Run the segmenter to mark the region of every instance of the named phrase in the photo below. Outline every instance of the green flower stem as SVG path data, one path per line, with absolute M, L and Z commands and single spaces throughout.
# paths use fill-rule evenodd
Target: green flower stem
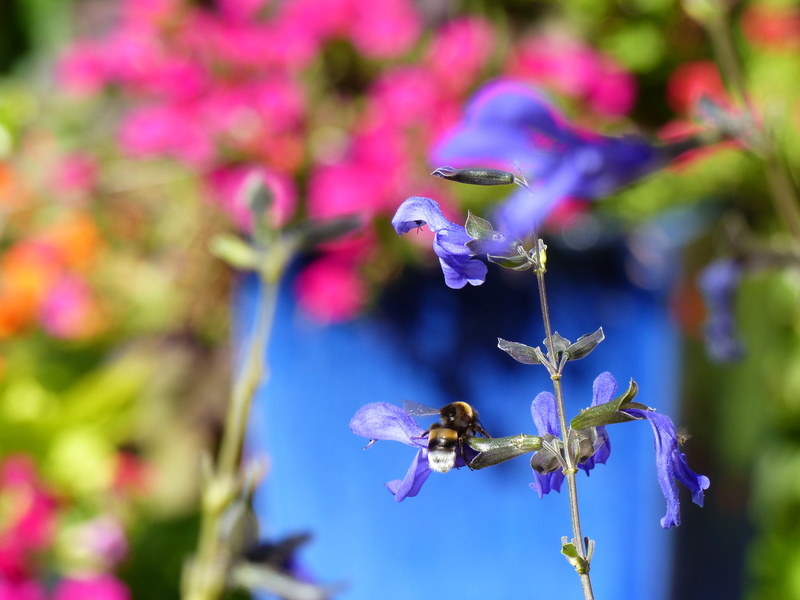
M 750 99 L 744 75 L 734 42 L 726 8 L 721 5 L 710 17 L 701 21 L 707 31 L 720 68 L 736 101 L 748 111 L 754 124 L 759 130 L 759 146 L 756 153 L 764 163 L 766 178 L 772 200 L 776 211 L 784 221 L 795 242 L 800 243 L 800 204 L 795 186 L 784 163 L 780 158 L 770 134 L 765 130 L 761 119 Z
M 550 360 L 546 365 L 550 374 L 556 400 L 561 438 L 566 449 L 564 455 L 567 465 L 564 471 L 568 488 L 570 511 L 575 548 L 579 557 L 588 563 L 581 530 L 576 476 L 577 470 L 574 457 L 569 450 L 568 428 L 566 417 L 561 380 L 561 370 L 564 364 L 556 365 L 553 349 L 553 338 L 548 305 L 544 275 L 546 271 L 544 259 L 539 238 L 535 235 L 534 240 L 536 251 L 536 267 L 534 271 L 536 276 L 541 308 Z M 579 574 L 585 600 L 594 600 L 590 576 L 588 570 Z
M 200 532 L 196 554 L 187 565 L 183 584 L 183 600 L 218 600 L 224 593 L 233 556 L 222 536 L 221 526 L 224 513 L 242 489 L 243 479 L 240 473 L 240 462 L 250 408 L 257 389 L 266 377 L 263 355 L 269 339 L 274 319 L 280 275 L 276 273 L 273 277 L 261 277 L 261 300 L 258 304 L 255 330 L 250 341 L 246 360 L 234 386 L 231 402 L 228 409 L 217 464 L 205 481 L 202 495 Z

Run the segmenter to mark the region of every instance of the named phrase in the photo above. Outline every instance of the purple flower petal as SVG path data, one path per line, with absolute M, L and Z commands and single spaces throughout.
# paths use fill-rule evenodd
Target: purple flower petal
M 661 488 L 667 502 L 667 512 L 661 520 L 662 527 L 666 529 L 680 525 L 680 510 L 676 479 L 685 485 L 692 493 L 692 499 L 698 506 L 703 506 L 704 492 L 710 485 L 709 479 L 692 471 L 688 466 L 685 455 L 680 452 L 675 426 L 669 417 L 650 410 L 626 409 L 625 412 L 634 416 L 647 419 L 650 423 L 654 432 L 658 478 Z
M 424 431 L 411 416 L 398 406 L 386 403 L 381 402 L 368 404 L 360 408 L 350 422 L 350 430 L 357 435 L 373 440 L 385 440 L 398 441 L 412 446 L 427 447 L 427 441 L 419 439 Z
M 556 436 L 560 435 L 556 403 L 556 400 L 553 394 L 549 392 L 541 392 L 535 398 L 532 403 L 531 408 L 532 417 L 538 431 L 538 435 L 543 436 L 548 434 Z
M 400 502 L 406 498 L 416 496 L 419 492 L 423 484 L 431 473 L 427 455 L 427 449 L 420 449 L 415 456 L 404 479 L 391 481 L 385 484 L 387 488 L 394 496 L 396 501 Z
M 535 479 L 535 481 L 528 485 L 537 492 L 540 499 L 551 491 L 559 492 L 565 479 L 565 477 L 562 471 L 558 470 L 547 474 L 541 474 L 535 471 L 533 472 Z
M 411 197 L 401 204 L 392 221 L 395 230 L 401 235 L 426 223 L 435 234 L 433 248 L 440 261 L 446 284 L 451 288 L 456 289 L 462 288 L 468 283 L 472 285 L 480 285 L 485 281 L 487 266 L 479 260 L 473 260 L 465 244 L 471 240 L 464 227 L 455 224 L 444 217 L 438 204 L 434 200 L 423 197 Z

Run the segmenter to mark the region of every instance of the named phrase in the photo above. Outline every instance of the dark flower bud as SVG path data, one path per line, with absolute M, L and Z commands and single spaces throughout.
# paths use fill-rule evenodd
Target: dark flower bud
M 432 172 L 432 175 L 445 179 L 466 184 L 487 186 L 504 185 L 510 185 L 515 183 L 516 179 L 513 173 L 489 168 L 472 168 L 456 169 L 452 167 L 446 166 L 438 168 Z

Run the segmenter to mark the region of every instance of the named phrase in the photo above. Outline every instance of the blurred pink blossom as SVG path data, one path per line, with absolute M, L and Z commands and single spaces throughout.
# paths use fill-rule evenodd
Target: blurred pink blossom
M 58 62 L 56 69 L 56 79 L 67 90 L 74 93 L 84 95 L 92 95 L 98 93 L 106 85 L 108 78 L 108 49 L 102 45 L 91 41 L 85 41 L 76 43 L 67 49 Z
M 300 307 L 316 321 L 325 324 L 341 322 L 352 318 L 364 308 L 367 294 L 365 284 L 357 271 L 357 264 L 352 258 L 345 255 L 332 254 L 324 256 L 307 266 L 298 276 L 295 282 L 295 291 Z
M 585 102 L 596 112 L 605 117 L 618 117 L 626 114 L 633 108 L 636 92 L 635 79 L 612 59 L 577 40 L 566 36 L 544 35 L 527 39 L 514 49 L 506 67 L 506 73 L 550 88 L 559 93 Z
M 130 600 L 131 596 L 127 587 L 120 581 L 111 575 L 103 574 L 99 575 L 81 578 L 66 578 L 59 581 L 53 596 L 53 600 Z
M 474 84 L 494 51 L 495 37 L 493 25 L 488 21 L 480 17 L 460 17 L 449 22 L 433 34 L 433 38 L 426 49 L 424 63 L 433 73 L 438 85 L 447 88 L 450 92 L 463 93 Z
M 355 3 L 355 17 L 350 25 L 349 33 L 355 47 L 367 57 L 379 59 L 384 59 L 396 57 L 410 50 L 418 38 L 422 25 L 412 0 L 381 0 L 380 2 L 372 1 L 360 1 Z
M 0 600 L 46 600 L 45 590 L 41 584 L 36 581 L 29 579 L 15 580 L 6 579 L 0 574 Z
M 322 219 L 351 214 L 363 215 L 365 222 L 386 209 L 388 201 L 387 194 L 389 189 L 384 171 L 354 161 L 348 160 L 336 164 L 319 166 L 310 178 L 308 197 L 308 213 L 310 217 Z
M 96 333 L 99 327 L 99 314 L 93 294 L 89 285 L 82 279 L 72 274 L 63 274 L 51 288 L 41 307 L 40 321 L 44 330 L 49 334 L 57 338 L 74 339 L 81 339 Z
M 33 554 L 47 549 L 53 542 L 56 508 L 55 500 L 38 477 L 33 459 L 24 455 L 13 455 L 5 458 L 0 466 L 0 495 L 4 500 L 3 512 L 0 516 L 0 581 L 22 581 L 27 577 Z M 21 593 L 30 588 L 23 586 L 17 591 Z
M 98 167 L 97 162 L 93 156 L 81 152 L 77 152 L 64 156 L 56 167 L 52 179 L 52 186 L 61 192 L 88 193 L 96 185 L 98 174 Z
M 126 557 L 129 549 L 125 531 L 120 521 L 108 515 L 101 515 L 83 524 L 80 529 L 75 543 L 106 570 L 112 569 Z
M 143 157 L 154 157 L 160 155 L 168 155 L 199 168 L 206 168 L 213 163 L 216 153 L 216 149 L 203 124 L 196 119 L 196 107 L 191 104 L 185 106 L 167 105 L 146 106 L 132 110 L 124 118 L 119 135 L 120 146 L 132 156 Z

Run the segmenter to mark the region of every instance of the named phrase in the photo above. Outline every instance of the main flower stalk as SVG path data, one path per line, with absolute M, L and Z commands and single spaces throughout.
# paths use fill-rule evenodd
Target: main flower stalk
M 569 433 L 561 383 L 561 373 L 564 362 L 558 364 L 554 344 L 545 284 L 545 256 L 543 252 L 543 245 L 536 233 L 534 239 L 536 251 L 536 264 L 534 271 L 536 277 L 542 315 L 545 331 L 547 345 L 550 359 L 546 366 L 549 372 L 553 387 L 557 410 L 559 427 L 565 446 L 564 458 L 566 462 L 564 473 L 567 482 L 574 546 L 581 563 L 585 564 L 586 568 L 577 569 L 579 574 L 585 600 L 593 600 L 594 598 L 589 571 L 589 563 L 581 529 L 576 475 L 578 471 L 573 453 L 569 451 Z

